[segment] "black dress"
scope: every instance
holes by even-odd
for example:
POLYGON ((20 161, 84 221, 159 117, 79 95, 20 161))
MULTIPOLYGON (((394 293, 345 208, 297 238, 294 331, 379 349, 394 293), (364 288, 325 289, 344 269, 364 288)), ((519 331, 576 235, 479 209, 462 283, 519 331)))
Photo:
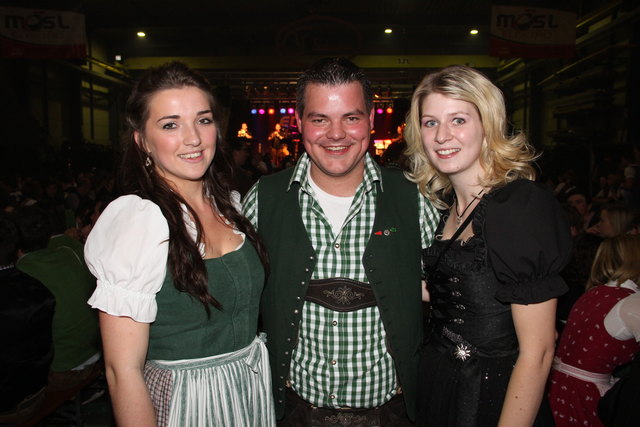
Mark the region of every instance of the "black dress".
MULTIPOLYGON (((557 297, 568 289, 558 273, 570 257, 571 241, 569 228, 559 204, 545 187, 528 180, 517 180, 485 195, 476 208, 472 224, 474 235, 466 242, 454 241, 441 258, 436 269, 427 279, 431 302, 429 325, 421 359, 418 425, 425 426, 493 426, 497 425, 511 373, 518 355, 518 343, 512 319, 510 304, 538 303, 557 297)), ((423 254, 426 271, 432 266, 448 242, 438 239, 423 254)), ((436 235, 440 234, 447 219, 443 216, 436 235)))

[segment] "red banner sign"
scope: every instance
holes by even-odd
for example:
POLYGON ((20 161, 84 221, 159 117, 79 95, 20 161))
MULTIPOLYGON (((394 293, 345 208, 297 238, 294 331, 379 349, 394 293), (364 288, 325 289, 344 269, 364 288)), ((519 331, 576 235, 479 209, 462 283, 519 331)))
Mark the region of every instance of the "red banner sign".
POLYGON ((85 16, 78 13, 64 11, 20 8, 0 7, 0 55, 4 57, 17 58, 81 58, 86 56, 85 16))
POLYGON ((571 57, 575 55, 576 24, 576 13, 552 9, 518 6, 493 6, 490 41, 490 55, 498 57, 543 58, 560 58, 571 57))

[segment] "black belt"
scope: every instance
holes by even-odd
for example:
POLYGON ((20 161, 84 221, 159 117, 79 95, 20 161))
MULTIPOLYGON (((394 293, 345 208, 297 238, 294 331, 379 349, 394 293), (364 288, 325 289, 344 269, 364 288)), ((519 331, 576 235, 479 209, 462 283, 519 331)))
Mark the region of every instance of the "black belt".
POLYGON ((318 304, 335 311, 342 312, 349 312, 377 305, 374 293, 370 285, 366 283, 344 278, 329 278, 331 279, 311 280, 308 289, 305 299, 318 304))
POLYGON ((412 425, 406 415, 403 396, 399 393, 382 405, 371 408, 336 408, 318 407, 304 400, 294 390, 287 388, 285 395, 286 400, 285 409, 285 418, 277 424, 281 427, 331 427, 335 426, 342 427, 374 427, 397 426, 401 427, 412 425))

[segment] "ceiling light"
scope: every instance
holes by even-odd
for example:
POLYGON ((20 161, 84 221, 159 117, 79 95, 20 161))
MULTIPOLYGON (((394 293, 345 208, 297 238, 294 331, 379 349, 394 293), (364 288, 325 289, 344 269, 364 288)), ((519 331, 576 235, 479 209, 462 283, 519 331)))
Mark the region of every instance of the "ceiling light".
POLYGON ((390 34, 394 31, 390 28, 387 28, 383 31, 387 34, 390 34))
POLYGON ((138 37, 142 38, 146 37, 146 33, 142 31, 138 31, 137 34, 138 37))
POLYGON ((471 29, 469 33, 472 35, 477 35, 479 32, 479 30, 474 28, 475 29, 471 29))

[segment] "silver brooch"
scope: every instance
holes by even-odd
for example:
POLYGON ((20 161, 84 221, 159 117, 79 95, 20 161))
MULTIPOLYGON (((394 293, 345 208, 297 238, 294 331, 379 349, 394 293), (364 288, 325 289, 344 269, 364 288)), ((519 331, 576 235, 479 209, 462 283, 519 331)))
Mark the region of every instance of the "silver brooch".
POLYGON ((453 353, 456 358, 462 361, 464 361, 471 356, 471 351, 469 347, 463 344, 458 344, 455 349, 453 353))

